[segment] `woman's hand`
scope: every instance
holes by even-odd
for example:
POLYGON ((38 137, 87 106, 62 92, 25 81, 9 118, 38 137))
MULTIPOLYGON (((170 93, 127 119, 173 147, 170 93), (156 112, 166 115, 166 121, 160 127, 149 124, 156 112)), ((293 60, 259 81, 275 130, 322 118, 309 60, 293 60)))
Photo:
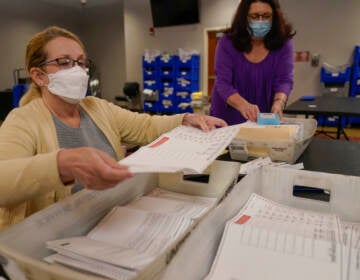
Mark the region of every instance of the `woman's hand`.
POLYGON ((280 120, 282 120, 283 116, 283 109, 284 109, 286 105, 287 97, 286 95, 282 93, 279 93, 275 95, 273 103, 271 110, 271 113, 275 113, 279 115, 280 120))
POLYGON ((117 164, 117 161, 104 152, 95 148, 85 147, 80 148, 59 150, 57 157, 58 168, 61 180, 64 184, 72 182, 76 180, 86 188, 97 190, 101 190, 114 187, 118 183, 133 176, 128 170, 128 167, 117 164))
POLYGON ((227 123, 223 120, 212 116, 197 114, 192 114, 188 113, 184 116, 182 124, 188 126, 199 128, 204 131, 207 132, 218 127, 222 127, 227 126, 227 123))
POLYGON ((227 100, 227 103, 234 108, 240 112, 243 117, 247 120, 249 120, 255 122, 257 121, 257 114, 261 112, 260 111, 257 105, 253 104, 250 103, 237 93, 233 93, 227 100))
POLYGON ((271 113, 274 113, 279 115, 280 120, 282 120, 283 116, 283 104, 282 102, 274 101, 274 102, 271 109, 271 113))
POLYGON ((240 107, 240 112, 245 119, 254 122, 258 121, 257 120, 257 114, 261 112, 260 111, 257 105, 246 102, 247 103, 240 107))

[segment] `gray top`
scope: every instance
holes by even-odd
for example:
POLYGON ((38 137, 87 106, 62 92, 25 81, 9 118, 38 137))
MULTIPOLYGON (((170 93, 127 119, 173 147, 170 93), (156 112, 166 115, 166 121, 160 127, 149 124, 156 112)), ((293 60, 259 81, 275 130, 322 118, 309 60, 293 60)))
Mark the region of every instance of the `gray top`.
MULTIPOLYGON (((85 111, 79 106, 80 118, 80 124, 79 128, 75 128, 71 127, 64 123, 59 119, 56 116, 52 115, 55 125, 57 133, 57 136, 60 148, 71 148, 88 147, 92 147, 96 148, 105 152, 117 160, 117 157, 115 152, 111 145, 103 133, 96 125, 85 111)), ((72 194, 78 191, 84 187, 80 183, 76 183, 72 190, 72 194)))

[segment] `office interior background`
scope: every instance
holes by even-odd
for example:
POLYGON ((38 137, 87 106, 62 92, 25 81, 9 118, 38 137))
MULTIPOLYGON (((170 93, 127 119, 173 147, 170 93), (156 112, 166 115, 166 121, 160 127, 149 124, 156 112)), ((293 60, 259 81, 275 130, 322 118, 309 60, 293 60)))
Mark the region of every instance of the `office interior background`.
MULTIPOLYGON (((141 58, 145 49, 158 49, 162 51, 176 52, 178 48, 193 49, 199 51, 201 59, 200 74, 200 90, 204 90, 207 86, 205 75, 206 61, 205 30, 213 30, 229 26, 239 0, 199 0, 199 11, 200 23, 167 27, 155 28, 155 34, 151 36, 149 29, 153 24, 149 0, 15 0, 9 1, 1 0, 0 5, 0 35, 2 39, 0 46, 1 59, 0 76, 0 91, 14 86, 13 70, 24 67, 25 46, 29 38, 35 33, 50 25, 57 25, 71 30, 81 38, 87 48, 88 56, 94 60, 100 73, 102 97, 113 102, 116 96, 121 94, 125 82, 132 81, 142 82, 141 58)), ((360 45, 360 38, 357 31, 360 26, 360 1, 356 0, 280 0, 285 16, 293 25, 298 34, 294 38, 294 49, 299 52, 306 51, 311 55, 318 54, 320 59, 319 66, 312 66, 311 61, 295 62, 295 82, 289 103, 304 95, 320 95, 320 66, 325 62, 334 65, 352 64, 354 46, 360 45)))

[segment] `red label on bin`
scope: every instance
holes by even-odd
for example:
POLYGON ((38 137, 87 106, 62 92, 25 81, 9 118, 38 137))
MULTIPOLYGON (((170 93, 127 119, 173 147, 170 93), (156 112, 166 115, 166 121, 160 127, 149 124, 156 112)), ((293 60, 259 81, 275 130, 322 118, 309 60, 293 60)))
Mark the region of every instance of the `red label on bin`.
POLYGON ((243 215, 234 223, 239 224, 243 224, 247 222, 247 221, 252 217, 247 215, 243 215))

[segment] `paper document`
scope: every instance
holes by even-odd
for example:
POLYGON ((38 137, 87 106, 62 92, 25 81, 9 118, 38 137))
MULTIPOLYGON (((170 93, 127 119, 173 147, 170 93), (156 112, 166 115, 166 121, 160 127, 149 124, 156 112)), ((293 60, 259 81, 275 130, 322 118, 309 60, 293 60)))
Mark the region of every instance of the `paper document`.
POLYGON ((240 125, 234 125, 215 129, 209 132, 204 132, 196 128, 185 126, 180 126, 167 133, 164 134, 148 145, 140 148, 139 150, 118 162, 121 164, 129 166, 130 171, 134 173, 145 172, 174 172, 183 171, 187 173, 200 173, 204 171, 229 144, 238 132, 240 125))
POLYGON ((234 218, 227 222, 219 248, 207 280, 219 279, 239 279, 246 280, 275 279, 279 280, 286 279, 342 279, 342 271, 343 267, 341 230, 339 218, 335 215, 320 213, 298 209, 279 204, 253 193, 246 204, 234 218))
POLYGON ((128 280, 135 276, 159 256, 175 246, 175 242, 181 240, 197 220, 204 216, 217 201, 213 198, 187 195, 158 189, 156 189, 147 196, 143 196, 124 206, 116 206, 85 236, 71 237, 47 242, 47 247, 57 252, 44 259, 49 262, 62 264, 118 280, 128 280))
POLYGON ((295 141, 299 140, 303 138, 303 131, 304 129, 302 125, 298 124, 286 123, 282 123, 279 125, 261 125, 250 121, 248 121, 242 124, 238 134, 235 138, 252 141, 258 140, 259 141, 295 141))
POLYGON ((289 168, 296 169, 301 170, 299 169, 304 169, 304 166, 302 162, 301 163, 293 164, 289 164, 285 162, 273 162, 270 157, 260 157, 245 163, 241 164, 239 174, 245 174, 243 175, 249 174, 254 171, 263 166, 269 166, 285 168, 289 168))
POLYGON ((343 279, 349 280, 356 279, 360 279, 360 224, 356 223, 341 222, 342 227, 343 241, 344 248, 343 249, 343 260, 344 266, 343 275, 343 279))

